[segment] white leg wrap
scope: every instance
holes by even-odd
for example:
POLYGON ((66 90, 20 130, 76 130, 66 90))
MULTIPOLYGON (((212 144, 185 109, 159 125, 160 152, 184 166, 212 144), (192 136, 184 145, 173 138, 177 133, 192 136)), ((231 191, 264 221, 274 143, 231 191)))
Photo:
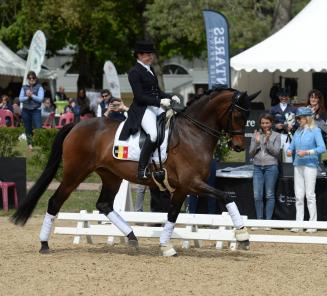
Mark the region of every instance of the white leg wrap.
POLYGON ((127 222, 123 220, 123 219, 117 212, 113 211, 107 215, 107 216, 110 221, 126 236, 133 231, 131 227, 127 224, 127 222))
POLYGON ((47 213, 46 213, 44 218, 40 233, 39 235, 40 241, 48 241, 51 233, 52 227, 54 222, 55 216, 51 215, 47 213))
POLYGON ((229 215, 230 215, 235 228, 238 229, 239 229, 242 227, 244 227, 244 223, 242 217, 241 217, 238 209, 235 203, 236 202, 231 202, 226 205, 227 211, 228 209, 229 215))
POLYGON ((167 245, 169 242, 171 237, 176 223, 171 223, 173 222, 166 221, 165 225, 164 226, 162 234, 161 232, 160 241, 160 245, 167 245))

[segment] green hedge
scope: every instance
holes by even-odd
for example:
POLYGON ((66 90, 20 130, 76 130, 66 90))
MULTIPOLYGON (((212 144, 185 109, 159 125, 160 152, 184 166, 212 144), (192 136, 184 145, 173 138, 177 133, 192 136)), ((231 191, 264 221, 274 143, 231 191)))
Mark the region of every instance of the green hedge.
POLYGON ((24 129, 19 127, 19 128, 0 127, 0 157, 9 157, 22 156, 20 152, 16 150, 18 142, 19 142, 19 137, 24 131, 24 129))
MULTIPOLYGON (((33 146, 35 151, 32 158, 31 163, 32 165, 41 169, 42 170, 44 169, 46 165, 49 158, 52 146, 54 139, 58 132, 58 129, 52 128, 46 129, 40 128, 42 129, 35 129, 33 132, 33 146)), ((58 171, 56 178, 60 178, 62 174, 62 170, 61 167, 58 171)))

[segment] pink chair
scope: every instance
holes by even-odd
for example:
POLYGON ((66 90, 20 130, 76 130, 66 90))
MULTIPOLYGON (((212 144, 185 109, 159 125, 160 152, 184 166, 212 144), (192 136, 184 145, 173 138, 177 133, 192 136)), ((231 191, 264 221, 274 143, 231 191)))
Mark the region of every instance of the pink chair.
POLYGON ((58 124, 54 127, 58 128, 62 128, 64 125, 74 122, 74 113, 72 112, 69 112, 65 113, 61 115, 60 115, 58 124))
POLYGON ((51 112, 49 116, 47 117, 42 126, 44 128, 50 128, 54 127, 55 123, 55 112, 51 112))
POLYGON ((9 208, 8 203, 8 189, 11 187, 13 187, 14 193, 14 204, 15 208, 18 208, 18 197, 16 187, 16 183, 14 182, 4 182, 0 181, 0 186, 2 193, 3 207, 4 211, 8 211, 9 208))
POLYGON ((13 113, 9 110, 5 109, 0 109, 0 127, 15 127, 14 121, 14 117, 13 113), (8 118, 10 122, 8 125, 7 120, 8 118))

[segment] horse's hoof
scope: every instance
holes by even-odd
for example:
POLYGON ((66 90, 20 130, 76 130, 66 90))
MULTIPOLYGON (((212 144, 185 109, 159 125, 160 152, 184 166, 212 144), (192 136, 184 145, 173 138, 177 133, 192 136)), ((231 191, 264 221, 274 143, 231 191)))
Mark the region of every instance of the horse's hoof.
POLYGON ((248 241, 249 239, 249 234, 246 227, 241 228, 243 229, 236 229, 235 232, 235 236, 237 241, 239 242, 248 241))
POLYGON ((160 248, 162 256, 167 257, 173 257, 171 256, 177 257, 177 253, 171 244, 166 244, 168 245, 160 245, 160 248))
POLYGON ((50 253, 50 249, 49 248, 48 243, 46 240, 45 242, 41 242, 41 250, 40 248, 39 253, 43 254, 47 254, 50 253))
POLYGON ((250 241, 248 240, 244 241, 238 241, 237 244, 237 249, 244 250, 249 250, 250 248, 250 241))
POLYGON ((139 250, 139 247, 138 240, 134 240, 134 239, 132 240, 128 240, 128 246, 136 250, 139 250))

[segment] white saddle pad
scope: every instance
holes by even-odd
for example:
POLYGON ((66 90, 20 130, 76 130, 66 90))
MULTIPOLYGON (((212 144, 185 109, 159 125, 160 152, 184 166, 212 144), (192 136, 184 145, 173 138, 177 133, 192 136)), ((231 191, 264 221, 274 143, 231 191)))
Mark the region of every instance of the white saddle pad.
MULTIPOLYGON (((140 132, 130 136, 127 141, 119 141, 119 137, 125 121, 120 124, 115 135, 113 150, 113 157, 117 159, 123 160, 138 161, 139 159, 141 150, 139 146, 140 132)), ((163 142, 160 147, 161 153, 161 159, 163 163, 167 158, 168 133, 168 128, 165 131, 165 137, 163 142)), ((159 163, 158 149, 156 149, 153 154, 152 159, 156 162, 154 163, 159 163)))

